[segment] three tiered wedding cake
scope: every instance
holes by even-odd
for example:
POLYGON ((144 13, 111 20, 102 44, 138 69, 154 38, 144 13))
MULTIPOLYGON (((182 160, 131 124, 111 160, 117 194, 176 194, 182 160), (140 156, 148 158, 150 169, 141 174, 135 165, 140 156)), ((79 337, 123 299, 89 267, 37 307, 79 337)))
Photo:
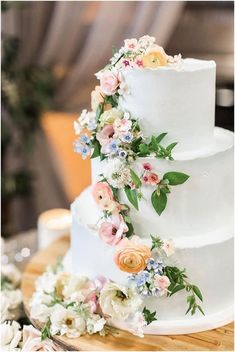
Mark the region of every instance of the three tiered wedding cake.
POLYGON ((108 65, 96 74, 101 83, 92 93, 92 112, 84 110, 75 124, 75 131, 79 136, 75 143, 75 149, 84 158, 91 154, 92 162, 92 186, 85 190, 72 204, 72 219, 71 248, 65 260, 65 267, 75 275, 87 277, 95 282, 96 292, 94 301, 99 312, 111 325, 140 334, 173 334, 190 333, 215 328, 233 320, 233 244, 233 190, 233 133, 214 126, 215 86, 215 61, 184 59, 179 55, 173 57, 166 55, 165 51, 155 43, 155 37, 143 36, 139 40, 133 39, 125 40, 123 48, 115 51, 108 65))

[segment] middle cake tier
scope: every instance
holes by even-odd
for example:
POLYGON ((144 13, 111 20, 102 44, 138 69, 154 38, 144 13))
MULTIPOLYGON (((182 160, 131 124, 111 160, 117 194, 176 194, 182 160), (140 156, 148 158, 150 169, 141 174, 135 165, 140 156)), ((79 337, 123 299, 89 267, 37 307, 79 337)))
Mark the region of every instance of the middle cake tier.
MULTIPOLYGON (((168 200, 166 208, 160 216, 156 213, 151 203, 151 197, 154 187, 149 186, 142 186, 143 197, 139 203, 139 210, 134 209, 129 202, 123 190, 119 190, 119 199, 121 203, 130 205, 130 216, 135 229, 135 233, 141 236, 147 238, 152 234, 158 234, 163 238, 176 238, 185 243, 191 236, 193 239, 192 245, 197 246, 201 240, 209 242, 212 235, 216 242, 217 235, 219 237, 221 232, 229 237, 231 234, 233 226, 233 134, 229 131, 219 128, 215 128, 215 146, 213 151, 202 156, 185 160, 181 160, 176 157, 174 161, 161 160, 154 158, 140 158, 131 165, 132 169, 139 175, 143 172, 143 163, 151 163, 154 172, 162 177, 167 172, 171 171, 182 172, 190 176, 184 184, 171 187, 171 192, 168 196, 168 200)), ((92 184, 94 185, 109 166, 109 161, 100 161, 99 158, 92 160, 92 184)))

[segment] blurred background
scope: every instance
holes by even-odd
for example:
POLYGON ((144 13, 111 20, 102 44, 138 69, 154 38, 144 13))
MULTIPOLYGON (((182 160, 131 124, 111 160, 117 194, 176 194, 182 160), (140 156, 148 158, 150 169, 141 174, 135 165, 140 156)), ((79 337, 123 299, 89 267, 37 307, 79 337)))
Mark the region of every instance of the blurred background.
MULTIPOLYGON (((233 130, 233 31, 233 1, 227 1, 82 1, 2 1, 1 5, 2 27, 2 135, 1 143, 2 151, 2 237, 12 239, 6 252, 14 253, 12 260, 20 262, 30 255, 32 248, 29 241, 34 241, 38 215, 46 210, 54 208, 68 208, 73 199, 90 183, 90 168, 89 161, 83 161, 72 150, 73 138, 73 121, 82 109, 90 107, 90 92, 97 83, 94 74, 107 63, 112 54, 112 46, 120 47, 125 38, 138 37, 147 34, 155 36, 159 45, 163 46, 168 54, 176 54, 181 53, 183 57, 190 57, 216 60, 217 67, 216 125, 233 130)), ((10 260, 9 255, 4 257, 5 262, 10 260)))

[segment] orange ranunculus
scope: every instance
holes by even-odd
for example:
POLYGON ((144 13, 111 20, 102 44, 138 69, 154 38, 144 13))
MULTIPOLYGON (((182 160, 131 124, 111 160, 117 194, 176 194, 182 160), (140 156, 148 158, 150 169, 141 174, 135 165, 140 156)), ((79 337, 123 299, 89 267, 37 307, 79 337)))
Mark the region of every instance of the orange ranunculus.
POLYGON ((166 66, 167 64, 167 56, 163 48, 157 45, 155 45, 151 47, 143 57, 142 59, 143 67, 148 68, 156 68, 160 66, 166 66))
POLYGON ((145 269, 146 265, 146 261, 151 257, 151 251, 149 247, 141 243, 138 236, 133 236, 130 241, 126 238, 120 241, 120 242, 117 246, 117 251, 114 258, 116 264, 119 268, 122 271, 130 273, 137 273, 145 269))

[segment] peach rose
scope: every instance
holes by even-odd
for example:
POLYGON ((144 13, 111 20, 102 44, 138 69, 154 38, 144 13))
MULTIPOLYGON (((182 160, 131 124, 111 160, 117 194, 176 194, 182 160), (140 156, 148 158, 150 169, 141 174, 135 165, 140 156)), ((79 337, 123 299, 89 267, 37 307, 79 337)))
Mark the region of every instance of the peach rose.
POLYGON ((130 273, 137 273, 145 269, 146 265, 146 261, 151 257, 151 252, 150 248, 142 244, 138 236, 134 236, 129 240, 126 238, 120 241, 117 247, 117 251, 114 258, 115 263, 119 268, 122 271, 130 273))
POLYGON ((97 109, 99 104, 104 102, 104 95, 102 91, 100 86, 96 86, 94 90, 91 93, 91 107, 93 111, 96 111, 97 109))
POLYGON ((113 206, 114 200, 113 194, 112 190, 107 183, 103 182, 97 182, 93 189, 92 194, 96 203, 97 203, 102 210, 108 210, 113 206))
POLYGON ((99 235, 101 239, 105 242, 110 245, 117 245, 120 241, 121 240, 124 233, 128 231, 128 228, 122 216, 120 215, 113 215, 110 222, 107 221, 102 223, 99 229, 99 235))
POLYGON ((107 70, 105 71, 100 73, 100 85, 102 92, 109 96, 114 94, 116 91, 119 85, 119 80, 117 75, 113 72, 109 70, 107 70))
POLYGON ((152 47, 148 49, 145 55, 143 56, 142 61, 143 67, 152 68, 156 68, 160 66, 166 66, 167 64, 167 56, 163 48, 157 45, 153 45, 152 47))

